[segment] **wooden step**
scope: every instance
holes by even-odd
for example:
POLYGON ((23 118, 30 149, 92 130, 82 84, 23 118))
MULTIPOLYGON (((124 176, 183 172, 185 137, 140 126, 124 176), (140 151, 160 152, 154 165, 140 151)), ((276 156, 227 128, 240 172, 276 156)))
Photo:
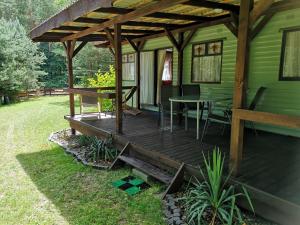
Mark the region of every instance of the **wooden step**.
POLYGON ((120 160, 134 167, 151 176, 164 183, 169 185, 171 182, 173 178, 172 176, 156 167, 144 161, 138 159, 123 155, 121 155, 117 158, 120 160))

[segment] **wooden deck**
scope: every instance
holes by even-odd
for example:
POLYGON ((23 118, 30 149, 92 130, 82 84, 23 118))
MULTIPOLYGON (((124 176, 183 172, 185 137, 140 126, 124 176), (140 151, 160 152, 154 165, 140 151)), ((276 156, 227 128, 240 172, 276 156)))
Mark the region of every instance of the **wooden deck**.
MULTIPOLYGON (((294 203, 300 205, 300 194, 297 193, 300 189, 300 139, 292 137, 284 136, 260 131, 257 137, 252 130, 246 131, 245 146, 241 174, 237 179, 242 182, 259 189, 294 203)), ((150 151, 157 151, 179 162, 184 162, 193 166, 197 167, 202 164, 203 154, 207 155, 216 145, 226 154, 226 166, 228 165, 229 151, 229 134, 228 130, 223 137, 221 134, 221 127, 214 125, 210 127, 207 135, 202 145, 195 137, 196 133, 194 127, 195 121, 189 121, 190 130, 186 131, 180 126, 176 126, 173 134, 171 134, 168 128, 169 124, 167 120, 165 130, 159 129, 158 122, 158 116, 156 113, 144 112, 138 116, 126 116, 124 119, 124 131, 122 137, 134 144, 140 145, 150 151)), ((115 132, 115 118, 106 118, 101 120, 86 120, 81 122, 104 130, 113 133, 115 132)))

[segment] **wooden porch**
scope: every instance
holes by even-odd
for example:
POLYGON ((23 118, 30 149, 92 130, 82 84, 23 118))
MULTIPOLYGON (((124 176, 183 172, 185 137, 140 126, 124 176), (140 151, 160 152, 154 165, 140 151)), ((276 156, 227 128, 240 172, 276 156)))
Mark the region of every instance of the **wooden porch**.
MULTIPOLYGON (((183 162, 194 169, 202 165, 203 153, 206 155, 217 145, 225 154, 226 158, 225 166, 229 166, 228 162, 230 149, 230 131, 225 132, 225 135, 221 136, 222 127, 213 124, 210 128, 203 144, 195 138, 196 132, 194 127, 195 123, 191 118, 189 122, 189 130, 186 132, 182 126, 176 126, 173 135, 168 129, 169 119, 166 120, 167 124, 165 131, 159 129, 158 122, 158 114, 154 112, 145 111, 138 116, 126 115, 123 119, 123 134, 117 134, 115 131, 115 119, 109 116, 100 120, 82 120, 80 115, 73 117, 66 116, 66 118, 74 129, 87 133, 92 133, 96 135, 100 135, 104 133, 112 133, 123 147, 128 141, 150 152, 156 153, 180 163, 183 162)), ((294 210, 300 206, 300 195, 297 194, 300 187, 300 154, 299 150, 300 146, 300 138, 286 136, 260 131, 257 137, 252 130, 246 130, 245 135, 245 143, 240 175, 235 178, 236 181, 249 185, 254 190, 259 190, 264 194, 264 198, 274 199, 268 202, 274 204, 274 200, 279 201, 275 204, 282 204, 280 207, 288 209, 287 205, 295 206, 294 210)), ((255 198, 259 198, 256 192, 255 198)))

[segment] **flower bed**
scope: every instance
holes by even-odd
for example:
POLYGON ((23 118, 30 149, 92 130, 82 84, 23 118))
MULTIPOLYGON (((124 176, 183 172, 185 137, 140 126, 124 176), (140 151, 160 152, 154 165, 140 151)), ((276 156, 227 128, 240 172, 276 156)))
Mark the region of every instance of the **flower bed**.
POLYGON ((90 166, 97 169, 108 169, 114 159, 117 155, 117 150, 113 147, 112 141, 106 140, 100 140, 94 137, 90 137, 80 134, 76 135, 72 135, 70 129, 66 129, 61 131, 55 132, 50 135, 49 140, 57 144, 63 148, 65 152, 74 156, 77 160, 81 162, 85 165, 90 166), (108 142, 110 142, 111 152, 115 153, 108 157, 104 156, 102 160, 101 155, 102 157, 101 151, 104 147, 105 149, 108 142))

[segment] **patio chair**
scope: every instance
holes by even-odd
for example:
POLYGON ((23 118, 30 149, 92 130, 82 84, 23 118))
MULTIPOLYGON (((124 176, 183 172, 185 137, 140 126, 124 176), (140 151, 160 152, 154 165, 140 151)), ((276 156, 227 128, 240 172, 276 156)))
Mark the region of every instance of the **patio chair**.
MULTIPOLYGON (((223 110, 223 116, 209 112, 209 113, 205 122, 205 123, 202 134, 201 141, 200 141, 202 144, 203 139, 206 134, 210 121, 223 124, 223 129, 222 134, 223 136, 225 128, 227 125, 231 125, 231 118, 232 114, 231 107, 232 109, 232 105, 231 101, 227 106, 225 110, 223 110)), ((261 99, 266 89, 266 87, 260 87, 257 91, 247 110, 254 110, 261 99)), ((249 123, 257 136, 257 132, 254 126, 254 123, 252 122, 249 123)), ((225 99, 228 100, 230 99, 225 99)))
MULTIPOLYGON (((200 91, 200 85, 196 84, 197 85, 182 85, 183 96, 200 96, 201 92, 200 91)), ((187 113, 186 119, 188 118, 188 111, 195 110, 197 110, 197 104, 195 103, 184 103, 185 112, 187 113)), ((203 116, 203 111, 208 109, 208 105, 206 108, 204 104, 200 104, 200 108, 201 112, 200 117, 200 121, 202 120, 203 116)), ((187 120, 185 123, 186 125, 188 124, 187 120)), ((187 126, 186 129, 187 131, 187 126)))
MULTIPOLYGON (((179 88, 175 86, 165 85, 166 86, 162 86, 161 95, 161 99, 159 105, 158 103, 159 109, 159 117, 158 122, 163 130, 165 129, 164 125, 165 119, 165 114, 170 114, 170 103, 169 99, 170 97, 178 95, 179 89, 179 88)), ((181 114, 185 114, 186 117, 188 115, 185 113, 185 109, 181 110, 180 109, 179 104, 175 103, 173 103, 173 111, 177 116, 181 114)), ((186 120, 184 121, 187 121, 187 117, 186 120)))
POLYGON ((137 86, 133 86, 124 96, 122 103, 123 111, 126 114, 130 114, 135 116, 141 113, 142 112, 138 109, 133 107, 133 96, 136 92, 137 90, 137 86), (131 98, 131 106, 128 105, 127 103, 128 103, 131 98))
MULTIPOLYGON (((79 96, 80 100, 80 112, 81 116, 84 116, 84 108, 87 107, 97 107, 98 113, 98 117, 100 120, 101 116, 101 105, 99 101, 98 97, 94 97, 90 96, 81 95, 79 96)), ((97 92, 97 88, 84 88, 81 90, 97 92)))

